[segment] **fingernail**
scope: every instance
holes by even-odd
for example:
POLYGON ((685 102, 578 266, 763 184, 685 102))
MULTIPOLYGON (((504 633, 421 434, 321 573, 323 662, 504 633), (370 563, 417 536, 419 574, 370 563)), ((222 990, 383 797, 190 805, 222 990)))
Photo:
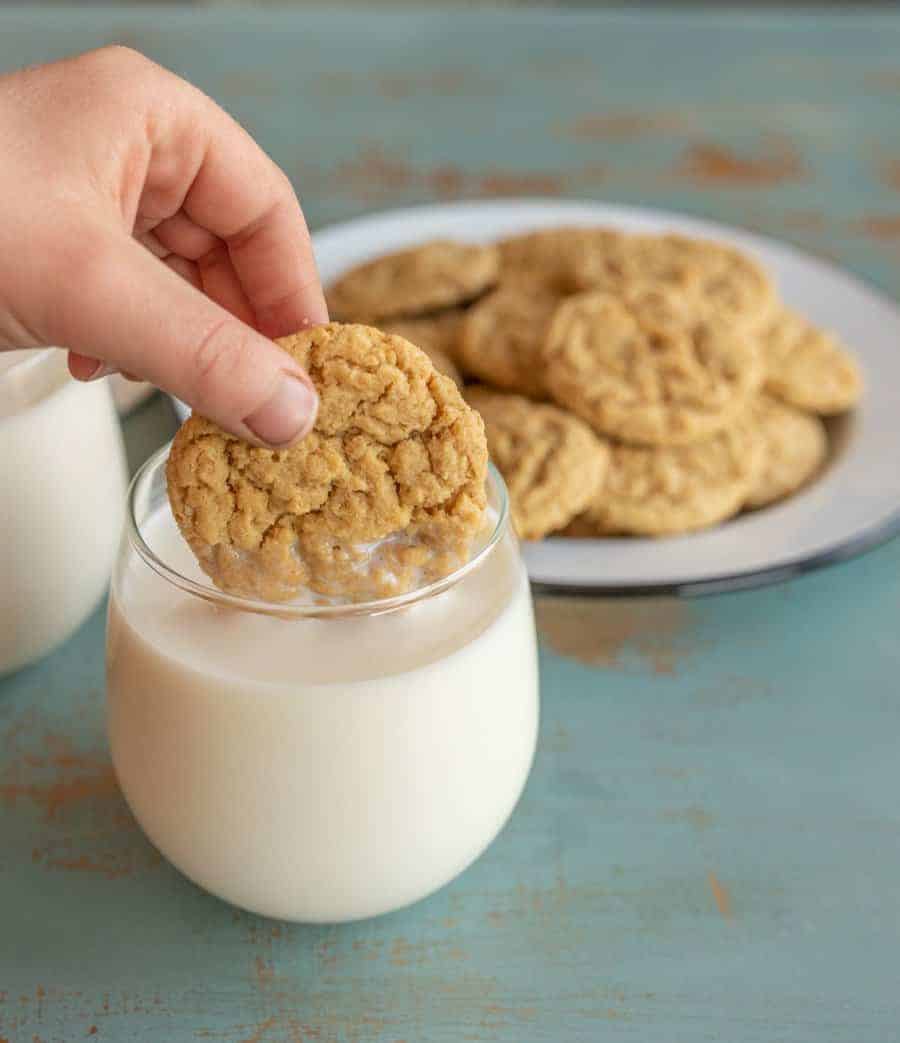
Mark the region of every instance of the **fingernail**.
POLYGON ((97 380, 111 373, 112 369, 106 364, 99 359, 92 370, 85 376, 81 378, 83 382, 89 382, 97 380))
POLYGON ((283 373, 274 393, 267 401, 245 420, 247 426, 257 438, 271 446, 283 446, 294 442, 308 434, 314 424, 318 406, 318 398, 311 386, 289 373, 283 373))

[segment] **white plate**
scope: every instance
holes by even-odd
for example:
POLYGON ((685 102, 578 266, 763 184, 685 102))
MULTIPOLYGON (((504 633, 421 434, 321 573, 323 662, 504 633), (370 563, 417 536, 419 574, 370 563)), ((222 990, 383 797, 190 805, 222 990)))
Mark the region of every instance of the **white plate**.
POLYGON ((675 231, 732 242, 757 256, 775 276, 784 299, 819 324, 838 332, 861 362, 867 386, 866 398, 852 416, 832 426, 836 450, 825 473, 810 487, 781 504, 739 518, 705 532, 666 539, 568 540, 550 539, 523 547, 532 583, 548 591, 631 595, 653 593, 695 594, 762 585, 860 553, 900 531, 900 469, 896 464, 900 435, 900 312, 895 304, 850 275, 782 243, 732 228, 672 213, 597 204, 528 199, 426 206, 374 215, 327 228, 314 237, 323 282, 329 282, 349 266, 397 248, 439 236, 482 242, 531 228, 559 224, 607 224, 634 231, 675 231))

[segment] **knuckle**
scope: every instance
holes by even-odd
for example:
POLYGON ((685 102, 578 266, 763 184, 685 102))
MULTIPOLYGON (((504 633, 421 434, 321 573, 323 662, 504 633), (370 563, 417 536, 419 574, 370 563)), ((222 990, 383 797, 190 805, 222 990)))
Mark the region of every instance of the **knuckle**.
POLYGON ((110 44, 74 59, 77 64, 84 63, 82 68, 86 75, 82 78, 83 88, 89 90, 96 99, 109 103, 113 101, 121 103, 123 99, 143 99, 152 94, 161 69, 152 60, 133 48, 120 44, 110 44))
POLYGON ((280 167, 276 165, 274 168, 274 181, 277 196, 286 201, 291 203, 295 200, 296 195, 292 181, 285 171, 280 167))
POLYGON ((109 68, 117 71, 124 70, 130 73, 151 68, 153 63, 139 51, 127 45, 116 43, 112 43, 104 46, 90 53, 86 58, 102 68, 109 68))

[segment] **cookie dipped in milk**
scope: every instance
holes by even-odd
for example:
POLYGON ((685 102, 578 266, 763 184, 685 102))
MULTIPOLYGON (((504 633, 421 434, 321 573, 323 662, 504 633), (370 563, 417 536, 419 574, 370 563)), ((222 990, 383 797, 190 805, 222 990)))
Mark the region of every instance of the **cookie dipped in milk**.
POLYGON ((320 411, 312 434, 290 450, 252 447, 196 415, 183 426, 170 449, 150 460, 134 481, 110 605, 108 644, 109 731, 115 769, 127 802, 150 839, 186 875, 214 894, 254 912, 298 921, 335 922, 376 915, 416 901, 455 877, 482 852, 509 818, 527 778, 538 732, 538 688, 534 625, 527 577, 519 555, 502 479, 488 464, 483 424, 451 379, 437 372, 426 354, 402 338, 364 326, 332 323, 278 342, 307 369, 320 395, 320 411))

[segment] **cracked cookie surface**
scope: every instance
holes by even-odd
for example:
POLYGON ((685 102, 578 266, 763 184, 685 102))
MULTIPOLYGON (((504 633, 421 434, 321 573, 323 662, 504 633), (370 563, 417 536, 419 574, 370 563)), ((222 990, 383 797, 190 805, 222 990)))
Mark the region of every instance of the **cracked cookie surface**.
POLYGON ((437 370, 452 379, 458 386, 462 386, 463 380, 455 361, 454 362, 463 313, 457 309, 437 316, 418 319, 407 319, 382 323, 381 328, 385 331, 402 337, 419 347, 428 354, 437 370))
POLYGON ((598 491, 605 476, 609 454, 608 445, 596 437, 589 427, 575 417, 552 405, 537 403, 518 395, 501 393, 481 386, 466 389, 466 399, 484 418, 490 455, 506 481, 514 524, 522 539, 535 540, 563 526, 588 506, 598 491))
POLYGON ((546 398, 542 356, 544 343, 550 321, 561 298, 558 294, 542 286, 514 284, 503 285, 475 305, 465 315, 458 342, 458 360, 465 373, 496 387, 535 398, 546 398))
POLYGON ((499 252, 494 245, 469 244, 447 240, 434 240, 421 245, 383 256, 350 269, 327 288, 326 296, 331 317, 338 320, 373 323, 386 319, 416 317, 473 300, 496 283, 499 275, 499 252))
POLYGON ((599 289, 615 292, 627 291, 646 284, 671 288, 689 294, 695 301, 697 307, 714 317, 749 328, 757 328, 774 313, 777 298, 774 285, 763 267, 747 254, 728 244, 671 234, 624 236, 602 248, 582 252, 575 279, 578 289, 599 289))
POLYGON ((624 238, 623 234, 613 229, 602 227, 565 226, 540 229, 509 237, 499 242, 501 265, 501 282, 506 283, 524 282, 542 286, 556 293, 570 293, 582 288, 579 280, 587 267, 589 258, 612 251, 618 247, 624 238))
POLYGON ((592 526, 596 535, 668 536, 705 528, 729 518, 740 510, 761 474, 765 459, 764 439, 750 416, 744 416, 729 428, 702 442, 683 447, 641 448, 621 445, 612 447, 607 475, 603 487, 571 531, 571 535, 584 535, 592 526))
POLYGON ((176 434, 167 466, 169 497, 176 521, 203 568, 221 589, 273 601, 285 601, 305 587, 322 595, 362 600, 396 594, 444 576, 464 561, 484 519, 487 452, 482 420, 463 400, 453 381, 436 372, 426 354, 403 339, 365 326, 330 323, 277 341, 309 373, 321 399, 314 431, 294 447, 278 450, 259 449, 229 434, 207 419, 193 415, 176 434))
POLYGON ((752 404, 751 411, 753 421, 758 427, 765 444, 765 464, 746 502, 746 506, 753 508, 762 507, 788 496, 805 484, 822 467, 828 452, 828 441, 824 424, 819 417, 801 411, 766 395, 762 395, 752 404))
POLYGON ((739 328, 697 313, 690 298, 671 290, 645 287, 619 296, 594 290, 565 299, 554 313, 543 348, 544 378, 553 400, 575 412, 601 434, 644 445, 684 445, 706 438, 728 425, 747 405, 760 386, 764 376, 760 348, 754 339, 739 328))
POLYGON ((760 335, 767 372, 765 389, 772 395, 800 409, 826 416, 839 414, 854 407, 862 397, 863 381, 858 364, 843 348, 835 337, 820 329, 789 308, 782 307, 760 335))

